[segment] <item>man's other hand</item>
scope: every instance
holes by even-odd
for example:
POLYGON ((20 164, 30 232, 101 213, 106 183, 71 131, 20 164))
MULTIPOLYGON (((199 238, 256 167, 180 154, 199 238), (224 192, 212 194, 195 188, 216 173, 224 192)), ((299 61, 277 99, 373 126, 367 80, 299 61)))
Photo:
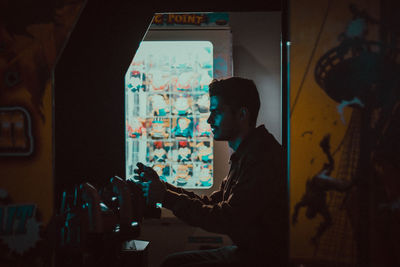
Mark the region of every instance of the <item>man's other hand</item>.
POLYGON ((166 187, 163 181, 161 181, 157 173, 152 168, 145 165, 139 162, 137 165, 137 169, 133 170, 137 174, 135 177, 137 183, 139 183, 142 188, 146 201, 148 205, 153 206, 157 203, 162 203, 164 196, 166 192, 166 187))

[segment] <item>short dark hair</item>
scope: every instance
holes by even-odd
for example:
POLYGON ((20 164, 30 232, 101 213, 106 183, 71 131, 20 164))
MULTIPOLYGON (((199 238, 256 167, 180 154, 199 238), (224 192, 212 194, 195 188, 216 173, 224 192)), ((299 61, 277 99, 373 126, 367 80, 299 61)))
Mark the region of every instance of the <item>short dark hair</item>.
POLYGON ((252 80, 247 79, 238 77, 231 77, 231 78, 219 80, 214 79, 209 86, 209 92, 210 96, 220 96, 226 104, 236 111, 243 107, 247 108, 250 113, 250 126, 256 126, 256 123, 260 106, 260 99, 259 94, 257 88, 255 84, 252 80))

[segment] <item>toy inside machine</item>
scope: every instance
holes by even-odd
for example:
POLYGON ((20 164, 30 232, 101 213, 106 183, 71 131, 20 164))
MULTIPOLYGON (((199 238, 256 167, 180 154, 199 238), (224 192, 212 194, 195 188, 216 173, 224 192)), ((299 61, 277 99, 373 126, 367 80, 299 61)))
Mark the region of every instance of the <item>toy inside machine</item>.
POLYGON ((213 42, 205 41, 143 41, 140 46, 126 74, 125 80, 126 106, 126 139, 127 179, 132 179, 134 175, 133 169, 138 161, 157 170, 161 179, 176 186, 193 189, 209 189, 213 184, 213 141, 210 125, 206 122, 209 115, 209 98, 208 87, 214 76, 213 42))

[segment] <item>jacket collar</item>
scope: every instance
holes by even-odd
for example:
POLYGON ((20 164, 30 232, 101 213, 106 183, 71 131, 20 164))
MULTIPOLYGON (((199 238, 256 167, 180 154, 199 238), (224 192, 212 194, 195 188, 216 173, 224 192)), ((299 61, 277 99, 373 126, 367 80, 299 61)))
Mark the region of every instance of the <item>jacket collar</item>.
POLYGON ((230 159, 230 163, 235 162, 241 159, 247 152, 254 142, 258 142, 259 141, 261 136, 268 132, 263 124, 251 130, 251 132, 243 139, 238 148, 231 156, 230 159))

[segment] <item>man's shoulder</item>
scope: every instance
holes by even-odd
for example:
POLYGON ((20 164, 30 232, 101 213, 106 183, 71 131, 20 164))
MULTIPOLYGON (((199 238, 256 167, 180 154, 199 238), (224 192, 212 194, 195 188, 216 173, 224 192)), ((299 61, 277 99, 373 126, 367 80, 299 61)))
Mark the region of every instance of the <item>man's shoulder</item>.
POLYGON ((282 147, 272 134, 267 131, 268 130, 263 130, 252 139, 250 143, 246 152, 246 157, 250 160, 254 160, 256 161, 268 159, 272 157, 278 157, 282 155, 282 147))

